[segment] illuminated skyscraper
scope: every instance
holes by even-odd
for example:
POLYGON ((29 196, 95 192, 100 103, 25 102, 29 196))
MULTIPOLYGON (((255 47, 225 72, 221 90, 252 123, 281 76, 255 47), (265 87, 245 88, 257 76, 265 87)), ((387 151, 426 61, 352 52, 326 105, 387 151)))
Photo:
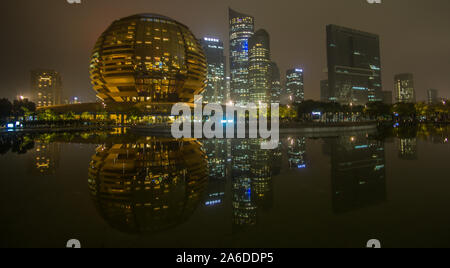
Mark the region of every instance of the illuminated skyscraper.
POLYGON ((287 70, 286 75, 286 92, 289 97, 290 101, 294 103, 302 103, 304 100, 304 70, 299 68, 297 68, 293 69, 287 70))
POLYGON ((62 86, 62 80, 60 74, 53 70, 49 70, 39 69, 31 71, 31 88, 33 92, 33 100, 36 104, 37 107, 43 107, 61 104, 62 86))
POLYGON ((249 40, 249 59, 248 78, 249 94, 250 98, 249 99, 251 103, 269 103, 271 98, 270 96, 271 84, 272 86, 271 79, 272 74, 271 72, 270 37, 266 30, 260 29, 249 40))
POLYGON ((416 97, 414 85, 414 81, 413 74, 407 73, 405 74, 400 74, 395 76, 395 82, 394 86, 395 90, 395 98, 396 102, 401 103, 415 103, 416 101, 416 97))
POLYGON ((225 76, 225 60, 223 42, 216 38, 205 37, 204 39, 200 40, 207 60, 208 69, 206 90, 202 94, 204 103, 222 103, 226 102, 226 93, 225 89, 226 85, 225 76))
POLYGON ((282 88, 281 81, 281 74, 278 66, 275 62, 271 62, 271 91, 270 89, 271 101, 273 103, 280 103, 281 101, 282 88))
POLYGON ((229 10, 230 45, 230 53, 231 97, 232 101, 236 103, 246 103, 249 101, 250 95, 248 84, 248 72, 249 50, 249 46, 248 42, 250 37, 254 34, 254 18, 248 15, 243 14, 230 9, 229 10))
POLYGON ((344 104, 350 104, 363 105, 373 101, 382 101, 381 61, 380 58, 380 41, 378 35, 373 34, 334 25, 327 25, 327 31, 328 77, 331 96, 331 100, 344 104))
POLYGON ((433 89, 429 89, 427 92, 428 99, 428 103, 431 104, 437 104, 439 102, 438 91, 439 90, 433 89))

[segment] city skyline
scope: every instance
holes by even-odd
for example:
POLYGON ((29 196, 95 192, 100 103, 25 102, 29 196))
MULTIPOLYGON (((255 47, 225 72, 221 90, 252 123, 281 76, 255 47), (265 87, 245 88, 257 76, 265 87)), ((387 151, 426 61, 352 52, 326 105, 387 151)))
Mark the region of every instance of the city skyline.
MULTIPOLYGON (((82 3, 82 5, 69 5, 65 1, 36 3, 30 1, 22 8, 5 3, 9 12, 3 19, 20 14, 25 18, 18 24, 14 32, 7 28, 3 29, 10 38, 10 42, 2 44, 2 51, 13 51, 24 50, 22 46, 31 46, 37 48, 32 51, 24 51, 18 59, 15 52, 4 56, 6 65, 10 66, 10 72, 2 74, 3 85, 0 89, 2 96, 12 98, 18 95, 31 95, 28 78, 29 70, 37 68, 51 68, 61 73, 64 85, 64 98, 78 96, 84 101, 95 101, 95 96, 89 81, 88 68, 89 57, 95 43, 96 37, 117 18, 137 13, 150 12, 167 15, 189 26, 197 38, 205 36, 216 36, 225 42, 225 55, 228 55, 228 7, 255 17, 255 29, 266 28, 272 39, 272 60, 278 63, 281 73, 290 68, 297 67, 305 69, 305 98, 318 100, 320 96, 320 80, 327 79, 323 71, 326 65, 325 28, 327 24, 335 24, 363 31, 372 32, 379 35, 381 40, 381 53, 383 72, 383 91, 393 91, 393 78, 395 74, 409 72, 414 74, 418 101, 427 100, 427 89, 432 88, 438 89, 442 97, 448 97, 450 80, 446 74, 450 68, 448 47, 450 38, 444 33, 450 23, 448 16, 428 16, 430 12, 446 14, 446 7, 450 7, 449 1, 439 1, 434 5, 416 1, 408 1, 408 14, 397 14, 406 1, 399 1, 377 5, 370 5, 365 1, 354 0, 346 4, 346 10, 340 8, 338 3, 327 1, 290 3, 290 9, 281 3, 279 9, 270 16, 272 10, 267 2, 257 1, 260 5, 254 5, 255 1, 240 3, 236 1, 225 1, 210 8, 210 12, 202 14, 204 9, 194 10, 201 5, 211 6, 207 1, 193 1, 187 6, 188 12, 183 9, 173 9, 178 1, 169 1, 163 4, 148 5, 145 1, 133 1, 126 7, 119 8, 121 1, 108 1, 108 11, 99 17, 97 12, 102 6, 103 1, 82 3), (39 17, 46 29, 37 30, 34 22, 41 10, 51 10, 45 18, 39 17), (306 16, 294 16, 299 20, 293 23, 289 18, 297 6, 302 8, 300 13, 306 16), (427 18, 425 21, 412 22, 413 16, 427 18), (432 35, 436 41, 432 43, 425 41, 427 35, 432 35), (312 17, 318 10, 322 11, 320 18, 312 17), (383 13, 383 21, 372 20, 383 13), (309 19, 308 27, 297 28, 305 22, 309 19), (394 24, 400 16, 405 22, 394 24), (22 36, 26 29, 28 36, 22 36), (350 12, 354 16, 344 16, 350 12), (363 16, 368 20, 360 20, 363 16), (71 35, 63 35, 69 31, 71 35)), ((8 26, 2 22, 2 27, 8 26)))

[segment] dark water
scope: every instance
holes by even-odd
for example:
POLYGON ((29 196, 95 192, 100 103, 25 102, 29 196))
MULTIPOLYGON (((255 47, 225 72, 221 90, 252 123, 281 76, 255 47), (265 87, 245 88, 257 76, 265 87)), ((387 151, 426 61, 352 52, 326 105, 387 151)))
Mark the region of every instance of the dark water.
POLYGON ((329 135, 318 137, 284 136, 277 151, 260 150, 260 140, 177 140, 126 134, 87 133, 79 134, 21 136, 17 137, 3 135, 0 151, 1 188, 0 247, 65 247, 67 241, 74 238, 80 240, 83 247, 364 247, 369 239, 379 239, 384 247, 450 247, 450 146, 448 142, 448 128, 431 128, 423 126, 417 129, 391 130, 386 133, 353 133, 329 135))

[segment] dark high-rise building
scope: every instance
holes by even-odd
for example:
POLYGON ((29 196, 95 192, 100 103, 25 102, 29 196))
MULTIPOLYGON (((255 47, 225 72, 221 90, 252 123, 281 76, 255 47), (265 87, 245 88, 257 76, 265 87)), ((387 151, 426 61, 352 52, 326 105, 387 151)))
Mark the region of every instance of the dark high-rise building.
POLYGON ((380 43, 379 36, 374 34, 364 32, 334 25, 327 25, 327 47, 328 69, 328 77, 330 89, 331 99, 342 104, 350 104, 363 105, 373 101, 382 101, 382 83, 381 74, 380 43))
POLYGON ((203 102, 208 103, 224 103, 226 100, 226 95, 225 66, 225 62, 224 49, 223 42, 216 38, 205 37, 204 39, 200 40, 207 60, 208 71, 207 78, 207 83, 205 91, 202 94, 203 98, 203 102))
POLYGON ((383 103, 390 105, 394 104, 393 103, 393 100, 392 91, 382 91, 383 101, 383 103))
POLYGON ((431 104, 437 104, 439 102, 438 91, 439 90, 434 89, 430 89, 427 91, 428 103, 431 104))
POLYGON ((260 29, 249 40, 249 64, 248 71, 249 101, 252 103, 269 103, 271 98, 270 96, 271 84, 271 68, 270 41, 270 37, 266 30, 260 29))
POLYGON ((36 104, 37 107, 43 107, 61 104, 62 86, 62 81, 61 77, 59 73, 53 70, 38 69, 31 71, 31 88, 33 92, 33 100, 36 104))
POLYGON ((324 102, 329 102, 330 100, 330 96, 329 85, 328 80, 322 80, 320 83, 321 97, 321 101, 324 102))
POLYGON ((400 74, 395 76, 395 82, 394 86, 395 90, 395 101, 399 103, 415 103, 416 101, 416 95, 414 85, 414 79, 413 74, 407 73, 403 74, 400 74))
POLYGON ((249 46, 248 42, 250 37, 254 34, 254 18, 248 15, 243 14, 230 9, 229 10, 230 47, 230 65, 231 83, 230 88, 232 101, 236 103, 246 103, 249 101, 250 95, 248 84, 248 72, 249 50, 249 46))
POLYGON ((271 101, 273 103, 280 103, 281 101, 282 88, 281 81, 281 74, 278 66, 275 62, 271 62, 271 71, 270 69, 271 75, 271 91, 270 89, 271 101))
POLYGON ((299 68, 295 68, 293 69, 287 70, 286 75, 286 88, 285 86, 286 94, 288 95, 290 102, 297 103, 302 103, 304 100, 304 70, 299 68))

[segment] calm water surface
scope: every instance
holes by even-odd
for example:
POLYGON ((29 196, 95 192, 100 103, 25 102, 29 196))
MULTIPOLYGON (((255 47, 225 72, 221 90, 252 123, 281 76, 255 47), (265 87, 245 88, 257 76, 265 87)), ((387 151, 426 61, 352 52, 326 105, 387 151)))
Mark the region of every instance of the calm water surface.
POLYGON ((3 135, 0 151, 1 187, 0 247, 64 247, 68 239, 79 239, 84 247, 364 247, 368 239, 380 239, 384 247, 450 247, 450 146, 448 142, 448 128, 418 131, 400 131, 388 139, 377 133, 353 133, 330 135, 319 137, 284 136, 277 151, 260 150, 261 140, 180 140, 125 134, 86 133, 80 134, 20 136, 3 135))

